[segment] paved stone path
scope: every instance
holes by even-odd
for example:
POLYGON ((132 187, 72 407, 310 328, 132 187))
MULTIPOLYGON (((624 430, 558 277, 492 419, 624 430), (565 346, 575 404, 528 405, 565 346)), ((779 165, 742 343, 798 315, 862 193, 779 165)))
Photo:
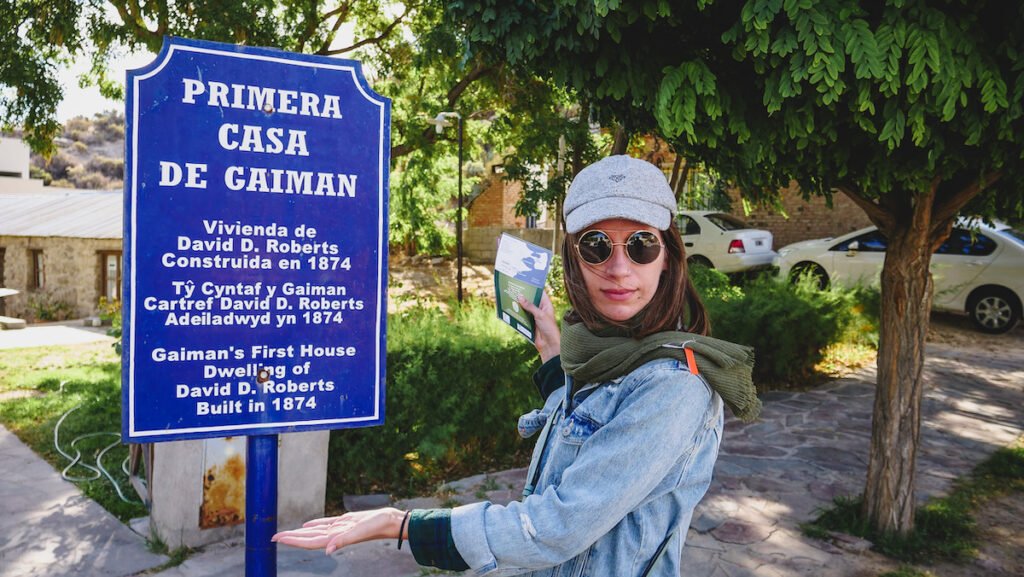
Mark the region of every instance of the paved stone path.
MULTIPOLYGON (((695 512, 684 553, 685 575, 715 577, 833 577, 876 576, 898 564, 866 550, 871 544, 845 535, 834 544, 804 537, 798 526, 815 518, 817 509, 830 506, 835 496, 852 496, 863 492, 870 438, 875 372, 872 367, 808 392, 772 392, 764 396, 764 410, 758 422, 746 425, 732 418, 727 419, 720 457, 710 491, 695 512)), ((922 408, 922 432, 917 465, 916 496, 920 502, 947 493, 953 480, 964 475, 994 451, 1015 441, 1024 431, 1024 329, 982 347, 963 349, 954 344, 929 344, 925 372, 926 387, 922 408)), ((443 501, 466 503, 486 499, 502 503, 516 498, 525 481, 525 469, 490 475, 481 475, 448 485, 443 501)), ((400 507, 438 507, 439 498, 420 498, 399 503, 400 507)))
MULTIPOLYGON (((870 440, 875 371, 865 370, 807 393, 771 393, 765 396, 765 409, 759 422, 747 425, 734 421, 727 424, 713 486, 695 514, 684 556, 696 575, 741 577, 878 575, 868 569, 883 561, 861 551, 870 544, 853 539, 837 546, 802 536, 798 525, 814 518, 816 509, 829 506, 835 496, 853 496, 863 491, 870 440)), ((981 460, 1024 434, 1024 354, 1019 336, 1014 345, 990 350, 962 350, 952 345, 928 345, 925 372, 926 388, 922 405, 922 432, 917 464, 916 497, 920 502, 947 493, 953 480, 968 473, 981 460)))
MULTIPOLYGON (((685 575, 704 577, 874 577, 897 564, 865 550, 868 544, 851 539, 833 544, 803 537, 798 526, 838 495, 856 495, 863 487, 869 443, 874 371, 864 370, 809 392, 767 394, 761 421, 747 425, 728 419, 712 488, 696 511, 684 554, 685 575)), ((969 348, 943 342, 928 345, 922 434, 917 467, 917 496, 920 501, 946 492, 954 479, 965 474, 997 448, 1008 445, 1024 433, 1024 328, 998 339, 981 338, 969 348)), ((136 575, 142 568, 159 565, 161 558, 145 559, 141 537, 121 534, 126 528, 56 477, 56 472, 0 428, 0 562, 0 575, 136 575), (21 473, 40 465, 48 470, 21 473)), ((358 546, 327 559, 323 554, 279 549, 279 576, 315 575, 423 576, 406 549, 396 552, 394 542, 384 541, 358 546)), ((525 469, 472 477, 447 485, 439 495, 400 502, 399 507, 428 507, 486 499, 503 503, 518 497, 524 481, 525 469)), ((149 574, 170 577, 197 577, 244 574, 244 544, 237 541, 207 548, 176 568, 149 574)), ((1021 568, 1002 568, 1010 575, 1021 568)), ((362 503, 380 505, 364 497, 362 503)))
POLYGON ((92 500, 84 496, 75 485, 62 479, 57 471, 34 453, 5 428, 0 426, 0 545, 0 576, 13 577, 77 575, 93 577, 118 577, 132 574, 164 563, 168 558, 146 551, 145 541, 92 500))

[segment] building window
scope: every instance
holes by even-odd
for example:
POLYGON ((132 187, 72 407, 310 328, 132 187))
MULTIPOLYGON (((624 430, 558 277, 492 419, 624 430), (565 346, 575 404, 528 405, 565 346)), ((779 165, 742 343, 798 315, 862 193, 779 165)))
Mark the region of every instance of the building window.
POLYGON ((99 253, 100 292, 100 296, 106 298, 108 301, 121 300, 122 272, 122 255, 121 251, 104 251, 99 253))
POLYGON ((43 249, 29 249, 29 267, 28 290, 38 290, 43 288, 45 284, 45 275, 43 253, 43 249))

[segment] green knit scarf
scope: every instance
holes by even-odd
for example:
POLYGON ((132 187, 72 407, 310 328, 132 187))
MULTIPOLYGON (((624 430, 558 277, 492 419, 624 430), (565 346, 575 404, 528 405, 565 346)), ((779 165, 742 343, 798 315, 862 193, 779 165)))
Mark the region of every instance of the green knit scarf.
POLYGON ((754 352, 752 348, 709 337, 678 331, 661 332, 639 339, 624 336, 622 329, 608 328, 594 334, 581 322, 563 325, 561 341, 561 363, 565 373, 572 376, 578 386, 602 382, 625 375, 649 361, 660 358, 672 358, 685 362, 685 347, 693 350, 698 370, 736 416, 745 422, 755 421, 762 409, 751 376, 754 363, 754 352))

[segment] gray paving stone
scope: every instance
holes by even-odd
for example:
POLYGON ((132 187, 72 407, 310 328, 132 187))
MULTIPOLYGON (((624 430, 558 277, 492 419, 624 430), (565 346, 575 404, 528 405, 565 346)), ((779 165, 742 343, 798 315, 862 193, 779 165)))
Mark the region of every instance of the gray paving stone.
POLYGON ((343 501, 344 506, 347 511, 362 511, 386 507, 392 504, 390 495, 386 494, 370 494, 366 495, 343 495, 343 501))
POLYGON ((711 533, 716 539, 722 542, 743 545, 748 545, 763 541, 768 538, 772 530, 770 526, 759 525, 737 520, 730 519, 712 530, 711 533))
MULTIPOLYGON (((763 394, 765 406, 762 421, 748 425, 728 416, 720 457, 709 493, 696 509, 683 554, 685 577, 867 577, 879 574, 877 554, 864 550, 868 544, 842 541, 847 549, 803 536, 798 525, 814 516, 817 507, 828 506, 834 497, 861 494, 866 472, 875 371, 868 369, 812 391, 763 394)), ((91 502, 4 430, 0 434, 0 577, 48 575, 134 575, 146 567, 136 561, 142 539, 102 512, 92 514, 91 502)), ((1024 390, 1020 383, 1024 358, 1023 333, 1007 337, 1016 345, 976 351, 949 345, 928 345, 915 495, 920 501, 948 492, 952 480, 968 472, 979 461, 1024 433, 1024 390)), ((371 575, 375 577, 409 577, 423 575, 406 548, 399 552, 392 540, 357 545, 331 556, 279 547, 279 576, 288 577, 303 575, 371 575)), ((429 496, 397 502, 400 508, 437 508, 442 498, 465 502, 487 499, 500 503, 518 497, 525 479, 525 469, 478 475, 450 483, 443 496, 429 496)), ((207 577, 244 574, 244 545, 238 541, 206 548, 178 567, 157 573, 154 577, 207 577)))

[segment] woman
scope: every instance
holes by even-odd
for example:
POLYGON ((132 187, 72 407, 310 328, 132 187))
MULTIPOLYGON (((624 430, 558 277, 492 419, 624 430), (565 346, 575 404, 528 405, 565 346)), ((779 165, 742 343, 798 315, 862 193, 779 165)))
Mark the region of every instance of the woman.
POLYGON ((544 363, 534 379, 546 400, 544 407, 520 418, 519 430, 525 437, 540 432, 522 501, 503 506, 482 502, 450 509, 402 511, 388 508, 311 521, 301 529, 279 533, 274 541, 304 548, 325 548, 328 554, 343 546, 373 539, 407 540, 418 563, 450 570, 472 569, 478 575, 609 576, 679 576, 681 551, 693 510, 709 486, 722 432, 722 397, 739 416, 753 419, 760 407, 749 379, 754 360, 750 349, 706 337, 710 327, 701 301, 688 277, 682 241, 673 221, 677 204, 662 172, 648 162, 615 155, 583 169, 572 182, 564 204, 566 238, 563 248, 564 277, 571 305, 559 334, 550 300, 545 296, 540 307, 520 301, 537 321, 536 345, 544 363))

